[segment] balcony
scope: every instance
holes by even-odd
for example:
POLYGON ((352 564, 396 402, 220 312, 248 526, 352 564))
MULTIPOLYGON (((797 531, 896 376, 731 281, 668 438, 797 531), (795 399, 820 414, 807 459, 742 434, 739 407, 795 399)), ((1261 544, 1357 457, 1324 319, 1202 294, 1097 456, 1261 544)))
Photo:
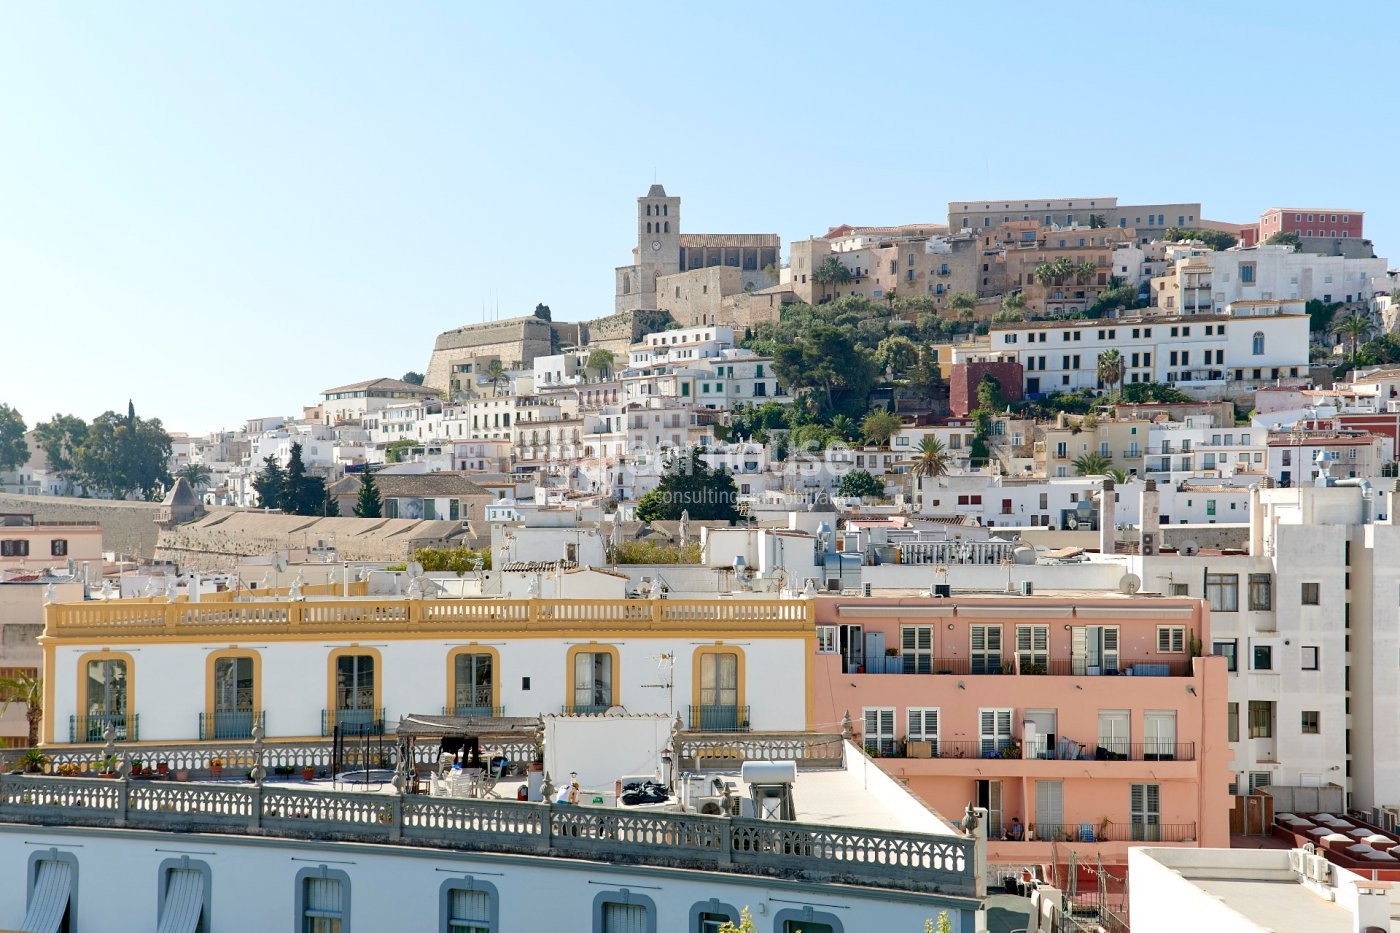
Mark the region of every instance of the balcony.
POLYGON ((1170 824, 1141 822, 1122 824, 1107 822, 1091 822, 1052 824, 1035 821, 1032 841, 1105 842, 1194 842, 1197 838, 1195 823, 1170 824))
POLYGON ((1122 451, 1121 456, 1127 459, 1136 459, 1144 456, 1145 452, 1143 449, 1135 447, 1131 447, 1122 451))
POLYGON ((612 707, 607 704, 576 704, 561 706, 561 713, 568 716, 601 715, 607 712, 612 707))
MULTIPOLYGON (((1102 745, 1079 745, 1076 757, 1060 757, 1055 750, 1046 748, 1041 754, 1023 756, 1020 744, 1004 738, 992 739, 982 740, 944 740, 932 739, 903 743, 895 748, 898 753, 889 757, 943 759, 989 759, 1067 761, 1196 761, 1195 742, 1176 742, 1162 741, 1142 743, 1126 743, 1112 742, 1102 745)), ((871 742, 866 749, 875 748, 871 742)))
POLYGON ((343 726, 359 734, 383 734, 385 714, 384 708, 376 709, 338 709, 332 710, 322 709, 322 736, 332 736, 337 726, 343 726))
POLYGON ((444 716, 489 718, 495 717, 497 718, 505 715, 505 708, 501 706, 488 705, 467 705, 441 708, 444 716))
MULTIPOLYGON (((1025 662, 1020 665, 1019 676, 1112 676, 1179 677, 1192 676, 1192 660, 1123 659, 1107 664, 1091 664, 1085 659, 1052 658, 1045 661, 1025 662)), ((908 674, 969 676, 1018 674, 1014 656, 989 655, 976 658, 941 658, 924 655, 882 657, 883 670, 876 670, 876 659, 861 673, 882 674, 908 674)), ((845 673, 856 673, 847 662, 845 673)))
POLYGON ((750 706, 718 705, 691 705, 689 709, 688 721, 691 731, 706 732, 748 732, 750 727, 750 706))
POLYGON ((106 729, 109 725, 113 728, 116 741, 139 741, 139 714, 94 714, 84 716, 74 715, 70 717, 69 743, 85 742, 89 743, 104 742, 106 729))
POLYGON ((199 713, 199 740, 223 740, 248 739, 252 737, 252 730, 255 723, 265 731, 265 711, 216 711, 212 714, 199 713))

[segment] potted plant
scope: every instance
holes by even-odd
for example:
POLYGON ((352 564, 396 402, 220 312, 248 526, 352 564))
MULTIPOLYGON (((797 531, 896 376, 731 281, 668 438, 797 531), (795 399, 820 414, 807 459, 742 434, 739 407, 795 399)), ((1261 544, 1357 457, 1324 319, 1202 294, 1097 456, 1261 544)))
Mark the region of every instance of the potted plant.
POLYGON ((23 772, 29 774, 42 774, 50 762, 50 758, 38 749, 32 748, 25 751, 19 758, 17 762, 23 772))
POLYGON ((130 772, 133 777, 139 777, 142 773, 142 759, 136 758, 131 760, 131 770, 130 772))
POLYGON ((58 765, 55 770, 59 776, 70 777, 78 777, 81 769, 76 762, 65 762, 58 765))
POLYGON ((274 775, 282 777, 290 777, 295 773, 295 769, 293 767, 286 765, 278 765, 273 768, 274 775))
POLYGON ((210 760, 209 767, 214 780, 220 780, 223 769, 223 762, 221 758, 216 757, 210 760))
POLYGON ((189 780, 190 774, 189 770, 184 768, 176 769, 175 778, 179 782, 186 782, 189 780))
POLYGON ((315 775, 315 769, 313 765, 307 764, 302 769, 302 777, 304 781, 310 781, 314 779, 315 775))
POLYGON ((157 774, 164 776, 168 776, 169 772, 169 765, 167 761, 158 761, 156 767, 157 774))
POLYGON ((104 778, 116 778, 117 757, 114 755, 107 755, 97 762, 98 776, 104 778))

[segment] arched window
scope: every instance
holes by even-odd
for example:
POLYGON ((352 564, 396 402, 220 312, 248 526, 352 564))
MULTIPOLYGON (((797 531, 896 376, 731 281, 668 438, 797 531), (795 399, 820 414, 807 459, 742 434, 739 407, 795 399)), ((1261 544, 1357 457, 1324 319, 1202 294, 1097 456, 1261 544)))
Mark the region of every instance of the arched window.
POLYGON ((1264 333, 1260 331, 1256 331, 1253 335, 1252 342, 1252 351, 1253 355, 1263 355, 1265 351, 1265 337, 1264 333))
POLYGON ((652 211, 652 207, 649 203, 646 207, 646 215, 651 217, 652 211))
POLYGON ((664 224, 664 231, 665 233, 669 233, 669 221, 665 221, 664 224))
POLYGON ((649 235, 652 231, 652 226, 651 222, 647 222, 646 227, 646 231, 649 235))

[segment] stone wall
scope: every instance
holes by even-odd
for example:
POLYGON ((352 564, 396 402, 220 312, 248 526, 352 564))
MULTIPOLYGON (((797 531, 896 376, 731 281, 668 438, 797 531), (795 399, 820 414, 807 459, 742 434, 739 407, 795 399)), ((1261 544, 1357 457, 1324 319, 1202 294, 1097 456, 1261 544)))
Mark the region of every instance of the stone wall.
POLYGON ((32 513, 37 521, 64 521, 97 522, 102 528, 104 550, 129 558, 151 558, 154 553, 159 529, 155 522, 161 503, 119 501, 65 497, 0 495, 0 512, 32 513))
POLYGON ((425 376, 425 385, 443 392, 449 391, 453 364, 478 358, 498 358, 508 367, 530 364, 536 357, 553 353, 559 336, 555 327, 565 331, 572 327, 571 334, 577 339, 577 325, 563 324, 557 325, 532 315, 506 320, 466 325, 440 334, 436 339, 425 376))
POLYGON ((583 340, 589 348, 603 348, 611 351, 624 361, 628 348, 646 334, 661 331, 673 326, 675 322, 669 312, 662 310, 632 310, 618 313, 586 322, 579 326, 583 340))

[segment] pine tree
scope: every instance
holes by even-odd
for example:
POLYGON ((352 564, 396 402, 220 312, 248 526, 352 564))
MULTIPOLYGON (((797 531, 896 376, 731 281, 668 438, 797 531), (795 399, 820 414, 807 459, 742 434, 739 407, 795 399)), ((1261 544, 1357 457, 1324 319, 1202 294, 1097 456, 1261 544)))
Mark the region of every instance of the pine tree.
POLYGON ((358 499, 354 510, 357 517, 366 518, 380 518, 382 514, 382 502, 374 480, 373 474, 367 470, 361 474, 361 484, 358 499))
POLYGON ((263 459, 264 466, 252 483, 258 498, 259 506, 266 509, 281 509, 283 505, 283 496, 286 484, 286 475, 275 456, 269 455, 263 459))
MULTIPOLYGON (((292 514, 303 515, 307 514, 307 479, 305 467, 302 457, 302 446, 298 443, 292 443, 289 460, 285 472, 283 490, 281 500, 283 511, 292 514)), ((319 512, 320 501, 317 499, 316 506, 319 512)))

